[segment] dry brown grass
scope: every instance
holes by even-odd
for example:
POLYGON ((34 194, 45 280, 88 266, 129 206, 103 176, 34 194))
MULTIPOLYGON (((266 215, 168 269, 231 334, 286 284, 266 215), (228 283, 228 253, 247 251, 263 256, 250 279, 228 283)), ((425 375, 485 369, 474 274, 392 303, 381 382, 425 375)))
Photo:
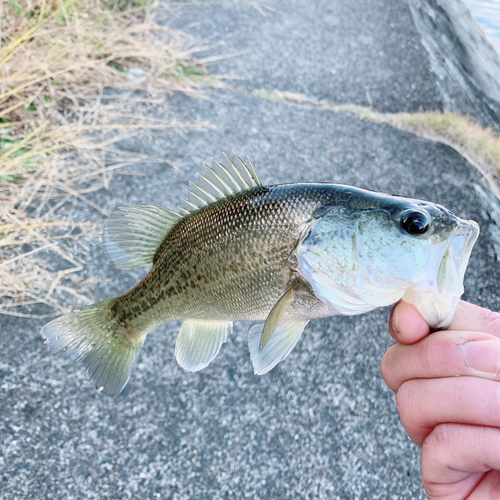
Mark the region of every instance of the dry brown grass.
POLYGON ((38 314, 51 315, 63 312, 68 301, 84 304, 92 300, 79 272, 83 265, 75 256, 90 243, 84 236, 95 236, 98 232, 94 224, 74 219, 75 208, 85 202, 98 211, 105 212, 86 197, 87 193, 107 186, 114 170, 146 161, 169 161, 121 152, 115 144, 126 137, 158 131, 178 131, 185 127, 202 127, 206 124, 147 119, 147 110, 168 92, 180 91, 200 97, 200 82, 204 68, 191 57, 197 49, 193 41, 180 32, 157 24, 154 17, 154 5, 137 8, 126 1, 123 9, 112 9, 101 0, 75 1, 57 0, 0 1, 0 313, 24 316, 33 314, 30 308, 33 303, 45 304, 45 310, 38 309, 38 314), (110 95, 104 90, 109 87, 116 90, 110 95))

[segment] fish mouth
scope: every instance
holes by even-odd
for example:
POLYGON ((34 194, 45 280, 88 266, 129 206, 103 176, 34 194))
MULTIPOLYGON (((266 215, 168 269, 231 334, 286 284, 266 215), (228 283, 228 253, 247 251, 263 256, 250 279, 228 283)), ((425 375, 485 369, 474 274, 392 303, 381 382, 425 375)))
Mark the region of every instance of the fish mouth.
POLYGON ((473 247, 479 235, 479 225, 474 221, 466 221, 459 218, 459 224, 452 237, 444 254, 439 268, 438 279, 438 289, 440 293, 449 293, 457 289, 458 285, 463 287, 463 281, 465 273, 473 247))
POLYGON ((426 280, 425 284, 418 285, 407 290, 402 299, 413 304, 432 328, 446 328, 451 324, 460 298, 464 291, 463 283, 464 277, 472 250, 480 231, 479 226, 475 221, 458 219, 458 225, 444 247, 438 244, 433 252, 435 257, 439 262, 437 273, 433 278, 426 280))

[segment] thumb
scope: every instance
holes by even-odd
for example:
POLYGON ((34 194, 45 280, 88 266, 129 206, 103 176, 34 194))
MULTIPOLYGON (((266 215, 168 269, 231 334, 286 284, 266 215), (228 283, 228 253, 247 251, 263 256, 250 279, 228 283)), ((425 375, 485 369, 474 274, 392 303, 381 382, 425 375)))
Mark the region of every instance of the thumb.
POLYGON ((423 318, 414 306, 403 301, 399 301, 394 307, 391 313, 389 324, 389 329, 392 336, 399 343, 408 345, 413 344, 421 340, 430 333, 430 327, 423 318))
MULTIPOLYGON (((399 343, 408 345, 413 344, 421 340, 430 333, 430 328, 420 314, 413 305, 400 301, 394 307, 391 313, 389 329, 392 336, 399 343)), ((465 301, 460 301, 457 306, 456 312, 453 320, 447 330, 456 331, 481 332, 488 333, 500 338, 500 314, 465 301)))

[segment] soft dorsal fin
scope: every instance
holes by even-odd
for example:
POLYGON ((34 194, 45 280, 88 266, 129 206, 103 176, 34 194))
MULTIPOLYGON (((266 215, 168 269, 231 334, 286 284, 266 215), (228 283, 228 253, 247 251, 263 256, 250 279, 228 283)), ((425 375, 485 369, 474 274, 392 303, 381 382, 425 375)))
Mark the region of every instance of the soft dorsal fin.
POLYGON ((145 266, 153 263, 153 259, 159 247, 175 222, 183 217, 168 208, 151 205, 141 205, 137 206, 122 207, 111 214, 107 219, 104 230, 104 243, 106 252, 109 258, 118 269, 130 269, 145 266))
POLYGON ((183 201, 184 203, 179 207, 181 215, 186 215, 219 199, 262 185, 252 161, 248 158, 249 165, 245 164, 239 156, 234 153, 236 160, 232 160, 223 152, 225 160, 221 163, 212 158, 213 162, 212 168, 205 164, 206 170, 204 175, 199 175, 198 183, 192 183, 187 196, 183 201))

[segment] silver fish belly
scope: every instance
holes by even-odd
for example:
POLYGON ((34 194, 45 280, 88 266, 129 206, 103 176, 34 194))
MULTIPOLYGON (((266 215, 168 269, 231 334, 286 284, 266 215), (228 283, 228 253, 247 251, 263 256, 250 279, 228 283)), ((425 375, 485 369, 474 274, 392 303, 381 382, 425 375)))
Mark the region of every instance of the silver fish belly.
POLYGON ((148 332, 157 325, 179 319, 184 320, 176 344, 176 360, 187 370, 195 371, 209 365, 231 333, 233 321, 266 321, 250 329, 249 346, 255 373, 264 374, 287 356, 296 344, 309 320, 327 316, 360 314, 403 299, 413 304, 432 327, 445 327, 450 323, 463 288, 463 278, 479 229, 475 222, 459 219, 448 210, 436 204, 334 184, 292 184, 262 186, 252 163, 246 164, 237 156, 234 162, 227 157, 225 163, 215 163, 189 192, 180 213, 150 205, 124 208, 111 215, 106 225, 104 237, 107 254, 117 267, 127 269, 152 264, 149 274, 128 293, 56 319, 44 327, 42 334, 54 350, 84 363, 98 389, 112 395, 118 394, 127 382, 133 365, 148 332))

